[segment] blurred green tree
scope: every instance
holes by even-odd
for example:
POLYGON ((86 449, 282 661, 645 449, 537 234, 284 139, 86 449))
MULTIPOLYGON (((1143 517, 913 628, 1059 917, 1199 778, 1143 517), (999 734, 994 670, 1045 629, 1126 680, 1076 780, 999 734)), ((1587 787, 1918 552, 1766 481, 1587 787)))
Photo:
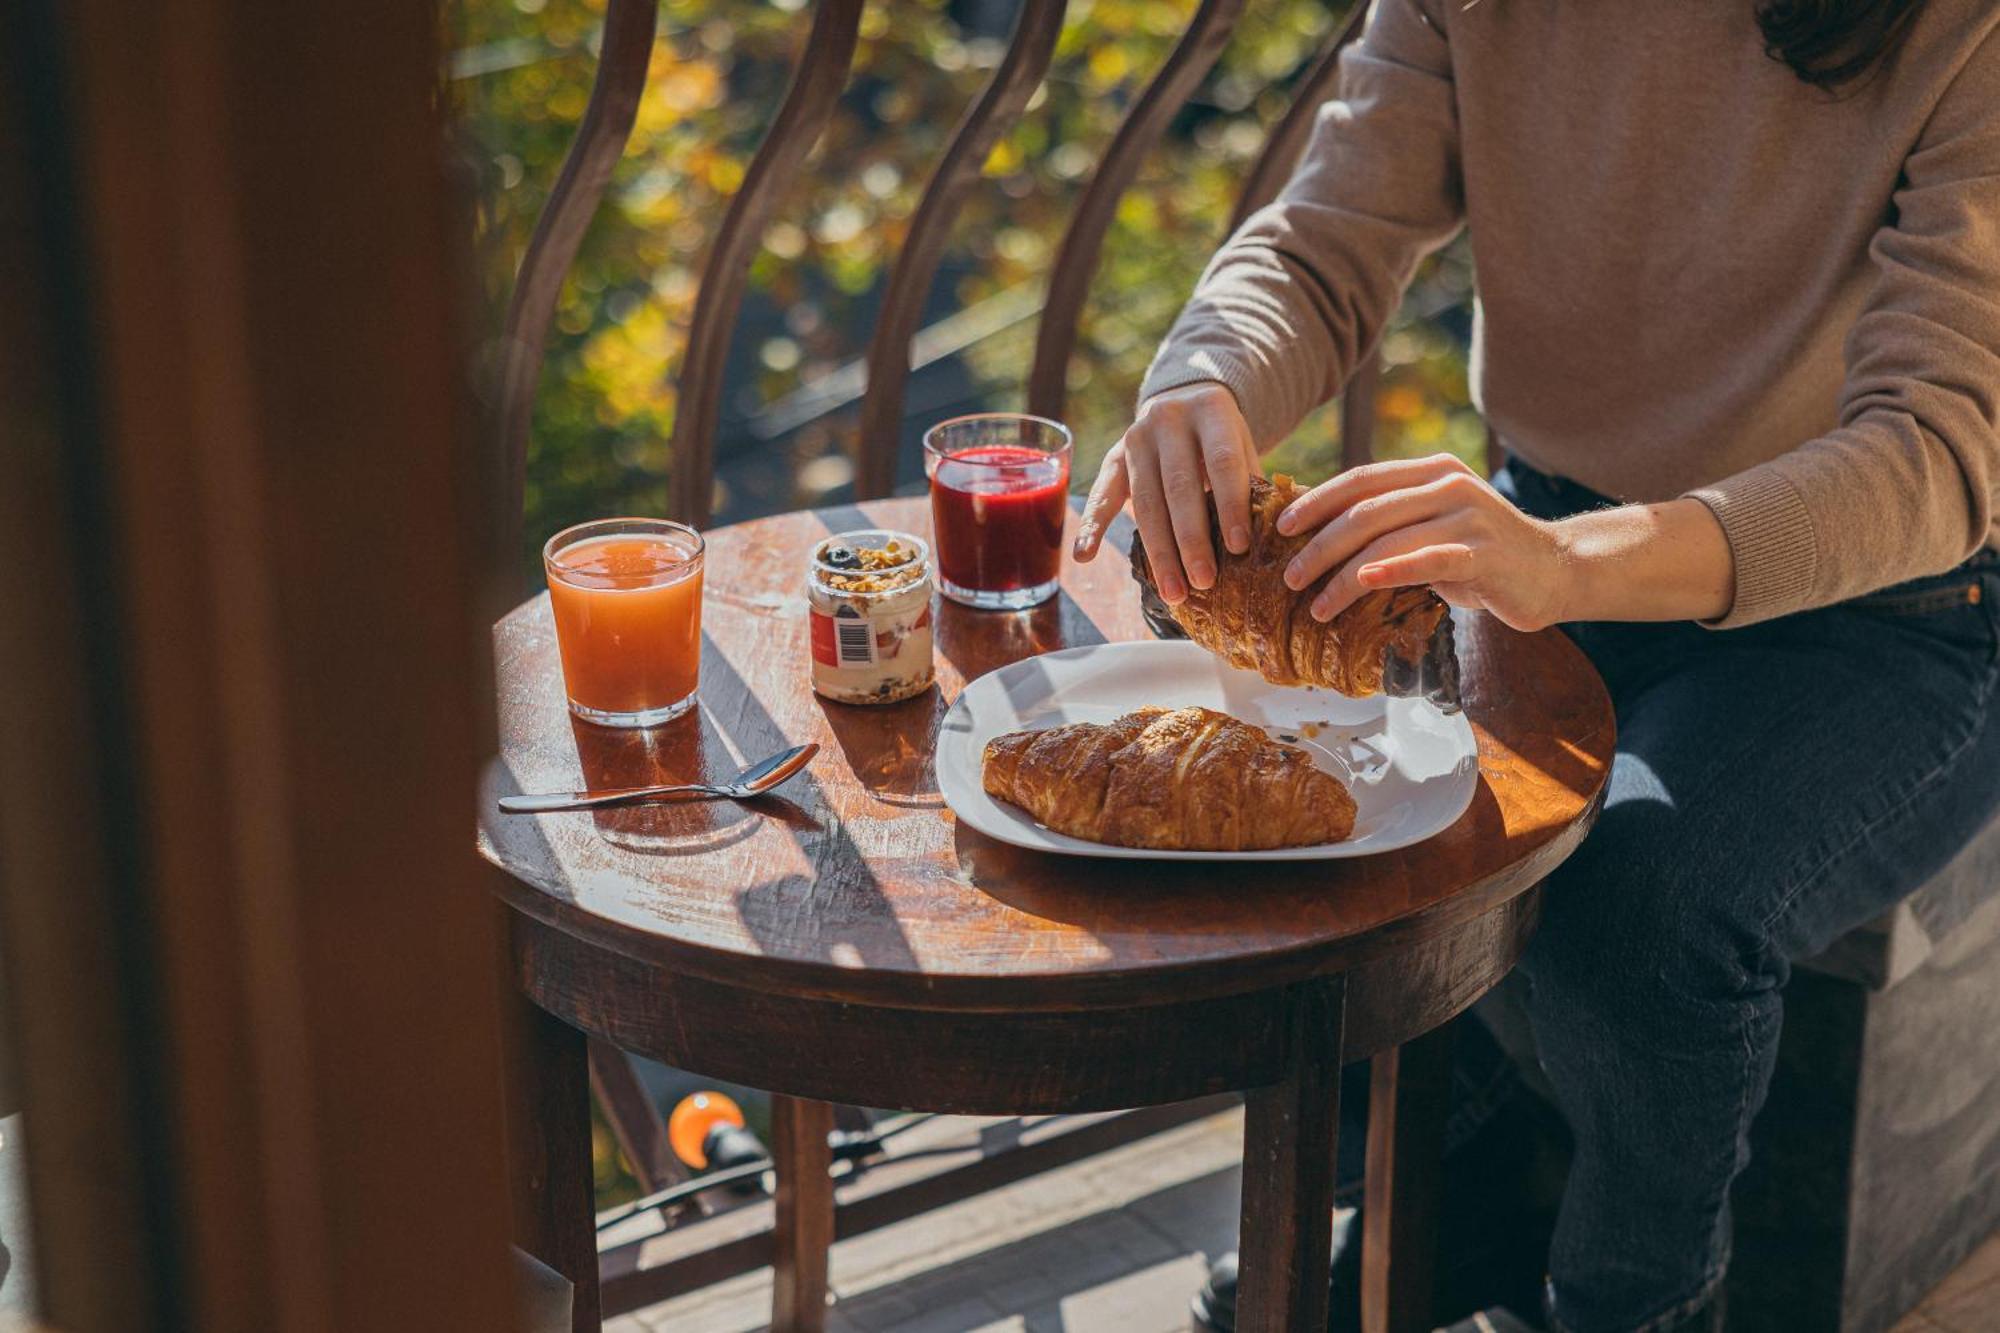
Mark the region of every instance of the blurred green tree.
MULTIPOLYGON (((806 0, 663 0, 660 33, 632 141, 562 293, 535 412, 527 494, 529 543, 570 522, 611 512, 658 512, 666 502, 667 442, 701 257, 781 94, 806 23, 806 0)), ((833 123, 768 229, 751 273, 753 369, 728 388, 737 419, 747 403, 770 403, 864 354, 871 303, 950 128, 1004 52, 1004 33, 982 32, 996 5, 900 0, 867 8, 853 75, 833 123)), ((1199 93, 1149 158, 1109 232, 1072 363, 1069 417, 1079 436, 1078 487, 1128 419, 1135 389, 1154 348, 1222 233, 1244 171, 1343 7, 1320 0, 1257 0, 1199 93)), ((949 305, 992 312, 987 331, 961 353, 974 393, 958 410, 1019 405, 1042 281, 1075 199, 1125 111, 1192 16, 1195 0, 1074 0, 1049 77, 986 164, 987 183, 960 215, 943 272, 949 305)), ((488 327, 498 330, 517 264, 587 99, 604 0, 457 0, 448 11, 456 48, 449 88, 478 178, 479 273, 488 327)), ((1472 286, 1468 254, 1457 245, 1427 264, 1383 347, 1389 370, 1378 403, 1378 453, 1476 452, 1484 433, 1466 395, 1465 307, 1472 286)), ((816 418, 758 445, 757 487, 719 496, 722 519, 839 498, 850 476, 852 411, 816 418)), ((1271 466, 1315 478, 1338 464, 1334 416, 1320 412, 1272 456, 1271 466)))

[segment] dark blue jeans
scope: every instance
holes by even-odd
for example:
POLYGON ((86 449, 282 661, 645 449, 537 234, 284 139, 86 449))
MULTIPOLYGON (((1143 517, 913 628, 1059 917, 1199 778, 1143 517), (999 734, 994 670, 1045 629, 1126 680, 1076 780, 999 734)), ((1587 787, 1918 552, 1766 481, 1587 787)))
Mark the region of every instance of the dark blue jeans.
MULTIPOLYGON (((1789 968, 1884 911, 1942 867, 2000 808, 2000 559, 1987 551, 1957 570, 1836 606, 1724 632, 1689 624, 1580 623, 1566 628, 1607 680, 1620 728, 1605 806, 1591 835, 1546 884, 1543 920, 1524 960, 1529 1015, 1542 1066, 1575 1135, 1575 1155, 1549 1258, 1551 1317, 1570 1333, 1631 1333, 1663 1325, 1705 1304, 1729 1261, 1728 1190, 1747 1159, 1746 1136, 1771 1077, 1789 968)), ((1552 519, 1611 502, 1580 487, 1510 464, 1497 482, 1524 511, 1552 519)))

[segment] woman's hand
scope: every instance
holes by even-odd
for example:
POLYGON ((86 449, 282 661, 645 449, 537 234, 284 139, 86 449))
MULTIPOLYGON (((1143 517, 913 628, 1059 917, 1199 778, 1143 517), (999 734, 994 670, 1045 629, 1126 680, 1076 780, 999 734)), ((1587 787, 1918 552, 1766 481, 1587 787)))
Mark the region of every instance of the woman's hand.
MULTIPOLYGON (((1451 605, 1485 609, 1515 629, 1532 630, 1572 620, 1713 620, 1728 614, 1734 597, 1734 558, 1721 525, 1705 503, 1689 498, 1608 508, 1552 522, 1528 517, 1454 456, 1369 464, 1350 470, 1302 495, 1277 520, 1284 535, 1316 531, 1283 575, 1289 587, 1302 591, 1320 583, 1309 612, 1328 621, 1369 590, 1428 583, 1451 605)), ((1205 381, 1161 393, 1146 401, 1133 425, 1107 455, 1084 510, 1073 553, 1079 561, 1091 560, 1119 509, 1129 497, 1162 598, 1171 604, 1214 584, 1216 565, 1204 492, 1212 491, 1226 549, 1237 554, 1249 549, 1248 486, 1258 461, 1251 432, 1228 388, 1205 381)))
POLYGON ((1705 503, 1691 498, 1609 507, 1550 522, 1523 514, 1457 458, 1440 455, 1422 459, 1362 465, 1301 495, 1278 519, 1279 531, 1291 535, 1319 528, 1284 572, 1287 585, 1301 591, 1324 579, 1309 609, 1321 621, 1333 617, 1369 590, 1427 583, 1452 605, 1485 609, 1515 629, 1533 630, 1568 621, 1714 620, 1728 614, 1734 597, 1734 556, 1720 523, 1705 503))
POLYGON ((1200 382, 1158 393, 1142 404, 1136 420, 1107 454, 1084 509, 1074 547, 1076 560, 1092 560, 1111 521, 1129 497, 1161 597, 1171 605, 1185 600, 1189 585, 1202 590, 1213 585, 1216 571, 1215 552, 1208 516, 1207 493, 1212 490, 1226 548, 1236 554, 1249 549, 1248 481, 1258 465, 1252 434, 1232 393, 1218 382, 1200 382))
POLYGON ((1442 454, 1420 459, 1369 464, 1352 469, 1316 487, 1293 502, 1278 518, 1279 531, 1288 536, 1319 529, 1283 572, 1288 587, 1302 591, 1325 579, 1309 608, 1317 620, 1330 620, 1370 590, 1429 583, 1451 605, 1485 609, 1515 629, 1536 630, 1565 618, 1573 569, 1563 525, 1526 516, 1456 457, 1442 454))

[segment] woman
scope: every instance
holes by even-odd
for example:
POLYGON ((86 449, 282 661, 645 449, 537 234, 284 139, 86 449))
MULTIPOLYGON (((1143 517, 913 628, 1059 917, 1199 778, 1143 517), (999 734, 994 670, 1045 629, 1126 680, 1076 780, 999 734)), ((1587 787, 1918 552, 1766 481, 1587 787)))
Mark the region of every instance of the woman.
POLYGON ((1523 629, 1565 625, 1609 682, 1621 731, 1605 809, 1590 839, 1548 883, 1544 921, 1524 963, 1537 1051, 1577 1143, 1548 1262, 1550 1322, 1575 1333, 1702 1327, 1728 1260, 1727 1195, 1772 1069, 1787 968, 1888 907, 1938 868, 2000 809, 1995 497, 2000 455, 2000 13, 1987 0, 1378 0, 1295 176, 1216 255, 1145 379, 1136 421, 1104 460, 1075 550, 1086 561, 1128 497, 1167 601, 1214 578, 1214 543, 1244 549, 1246 478, 1265 449, 1338 387, 1379 332, 1420 258, 1468 227, 1482 305, 1473 361, 1477 400, 1511 460, 1494 486, 1447 457, 1359 467, 1312 490, 1280 524, 1317 535, 1285 577, 1325 619, 1366 589, 1418 582, 1523 629), (1222 531, 1209 532, 1203 488, 1214 490, 1222 531))

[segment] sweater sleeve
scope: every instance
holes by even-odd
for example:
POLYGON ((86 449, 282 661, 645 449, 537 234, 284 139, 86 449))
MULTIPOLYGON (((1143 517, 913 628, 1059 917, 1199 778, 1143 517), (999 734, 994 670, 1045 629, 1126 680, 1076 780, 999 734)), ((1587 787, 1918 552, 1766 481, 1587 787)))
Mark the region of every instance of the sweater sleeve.
POLYGON ((1140 390, 1140 399, 1194 381, 1215 380, 1230 387, 1261 449, 1275 445, 1311 410, 1334 395, 1379 333, 1422 257, 1449 241, 1463 219, 1454 85, 1443 17, 1425 11, 1430 0, 1375 0, 1363 32, 1341 57, 1340 95, 1322 106, 1301 162, 1277 200, 1251 216, 1214 256, 1156 356, 1140 390))
POLYGON ((1727 628, 1831 603, 1956 566, 1989 540, 2000 478, 2000 40, 1990 36, 1951 82, 1905 162, 1890 221, 1870 242, 1877 284, 1846 342, 1846 377, 1837 429, 1758 466, 1691 493, 1717 514, 1735 556, 1736 586, 1732 610, 1714 625, 1727 628))

